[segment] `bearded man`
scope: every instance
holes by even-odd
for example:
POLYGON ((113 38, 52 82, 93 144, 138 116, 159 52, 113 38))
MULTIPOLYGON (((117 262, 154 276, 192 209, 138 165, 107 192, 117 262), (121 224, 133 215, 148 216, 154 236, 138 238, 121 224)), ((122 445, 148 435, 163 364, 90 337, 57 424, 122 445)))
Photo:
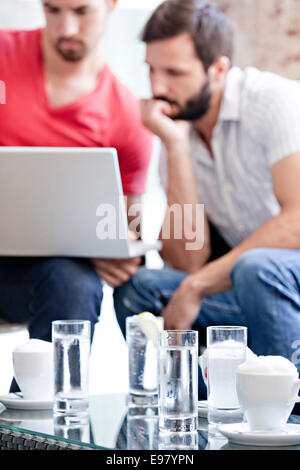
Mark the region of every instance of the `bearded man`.
POLYGON ((161 234, 163 248, 161 252, 166 267, 160 271, 142 268, 116 292, 115 303, 119 324, 124 332, 126 317, 146 310, 164 317, 165 329, 196 329, 203 333, 209 325, 242 325, 248 327, 248 346, 258 355, 281 355, 294 362, 300 372, 300 110, 300 85, 292 80, 251 67, 242 70, 233 64, 233 25, 227 16, 216 4, 200 0, 167 0, 154 11, 143 31, 143 39, 146 44, 146 61, 149 67, 153 98, 142 102, 144 124, 162 141, 161 179, 166 191, 168 204, 161 234), (186 217, 177 218, 177 225, 168 238, 163 236, 165 225, 170 223, 170 212, 176 205, 186 217), (201 228, 203 244, 195 249, 190 249, 197 237, 197 208, 203 204, 205 216, 201 228), (182 237, 176 236, 175 229, 183 223, 182 237), (184 234, 194 234, 194 240, 184 234))

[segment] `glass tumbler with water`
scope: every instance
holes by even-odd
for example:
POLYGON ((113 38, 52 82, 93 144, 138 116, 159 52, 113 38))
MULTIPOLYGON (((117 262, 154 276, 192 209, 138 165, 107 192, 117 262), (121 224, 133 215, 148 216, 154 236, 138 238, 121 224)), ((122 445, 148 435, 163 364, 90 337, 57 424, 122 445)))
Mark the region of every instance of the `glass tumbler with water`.
POLYGON ((52 338, 54 353, 54 412, 69 415, 78 416, 82 413, 87 413, 89 401, 88 391, 89 371, 90 346, 91 340, 91 328, 90 321, 84 320, 63 320, 52 322, 52 338))
POLYGON ((156 317, 150 313, 146 312, 139 315, 135 315, 126 319, 126 339, 128 347, 129 383, 129 404, 145 406, 157 406, 158 400, 158 372, 157 368, 158 356, 158 333, 163 330, 163 317, 156 317))
POLYGON ((208 421, 210 424, 231 423, 243 421, 243 415, 240 408, 236 390, 236 371, 239 365, 246 361, 247 339, 247 328, 239 326, 212 326, 207 328, 207 363, 208 385, 208 421))
POLYGON ((198 412, 198 332, 190 330, 169 330, 160 333, 159 359, 159 427, 161 432, 191 432, 197 430, 198 412))

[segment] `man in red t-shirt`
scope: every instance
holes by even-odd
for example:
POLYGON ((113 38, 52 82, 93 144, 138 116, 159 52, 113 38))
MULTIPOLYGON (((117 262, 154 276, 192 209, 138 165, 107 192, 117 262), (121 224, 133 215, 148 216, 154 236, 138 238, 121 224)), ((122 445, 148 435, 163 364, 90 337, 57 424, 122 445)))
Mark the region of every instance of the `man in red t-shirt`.
MULTIPOLYGON (((42 0, 47 24, 45 28, 32 31, 0 30, 0 81, 5 84, 5 104, 0 104, 0 146, 83 147, 115 147, 118 152, 120 169, 124 193, 127 197, 127 206, 138 202, 145 189, 146 176, 152 148, 152 136, 141 124, 138 101, 116 78, 105 63, 99 49, 99 41, 104 31, 109 13, 114 9, 118 0, 42 0)), ((137 258, 129 260, 84 260, 61 258, 0 258, 0 316, 10 321, 28 323, 30 337, 51 340, 51 321, 55 319, 79 318, 90 320, 93 328, 98 319, 102 298, 101 279, 115 287, 119 286, 134 274, 141 260, 137 258)))

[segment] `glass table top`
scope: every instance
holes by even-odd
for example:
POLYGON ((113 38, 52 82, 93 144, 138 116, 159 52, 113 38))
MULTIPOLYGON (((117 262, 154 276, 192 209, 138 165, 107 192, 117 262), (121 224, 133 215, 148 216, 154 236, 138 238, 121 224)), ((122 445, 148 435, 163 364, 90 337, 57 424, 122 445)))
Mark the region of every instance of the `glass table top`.
MULTIPOLYGON (((21 430, 27 430, 45 434, 51 436, 55 436, 75 442, 93 444, 95 448, 114 450, 179 450, 231 450, 235 449, 242 450, 261 449, 265 447, 246 446, 232 444, 221 434, 209 426, 207 420, 199 414, 197 433, 182 433, 183 436, 177 435, 172 437, 172 441, 168 440, 159 433, 158 424, 157 407, 127 406, 127 394, 112 394, 91 396, 89 403, 89 415, 84 418, 73 420, 59 416, 54 416, 52 410, 33 410, 9 409, 0 404, 0 424, 8 425, 21 430)), ((300 424, 300 416, 291 415, 289 422, 300 424)), ((300 450, 300 445, 289 447, 290 449, 300 450)))

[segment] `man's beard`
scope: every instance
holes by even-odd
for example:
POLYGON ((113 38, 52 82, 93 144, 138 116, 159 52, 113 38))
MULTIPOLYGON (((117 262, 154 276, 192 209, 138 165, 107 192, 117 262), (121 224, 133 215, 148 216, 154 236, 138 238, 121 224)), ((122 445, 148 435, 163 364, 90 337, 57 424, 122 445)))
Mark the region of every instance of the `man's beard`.
POLYGON ((61 45, 66 39, 65 38, 61 38, 56 42, 55 47, 55 49, 57 52, 65 61, 70 62, 78 62, 82 60, 87 54, 87 49, 85 44, 81 41, 76 40, 80 46, 79 48, 62 48, 61 45))
POLYGON ((164 96, 158 96, 154 98, 166 101, 171 104, 176 105, 179 109, 178 113, 170 117, 175 120, 180 120, 193 121, 199 119, 204 116, 209 109, 212 95, 209 80, 207 79, 200 92, 191 98, 186 102, 185 106, 180 107, 176 101, 173 101, 164 96))

